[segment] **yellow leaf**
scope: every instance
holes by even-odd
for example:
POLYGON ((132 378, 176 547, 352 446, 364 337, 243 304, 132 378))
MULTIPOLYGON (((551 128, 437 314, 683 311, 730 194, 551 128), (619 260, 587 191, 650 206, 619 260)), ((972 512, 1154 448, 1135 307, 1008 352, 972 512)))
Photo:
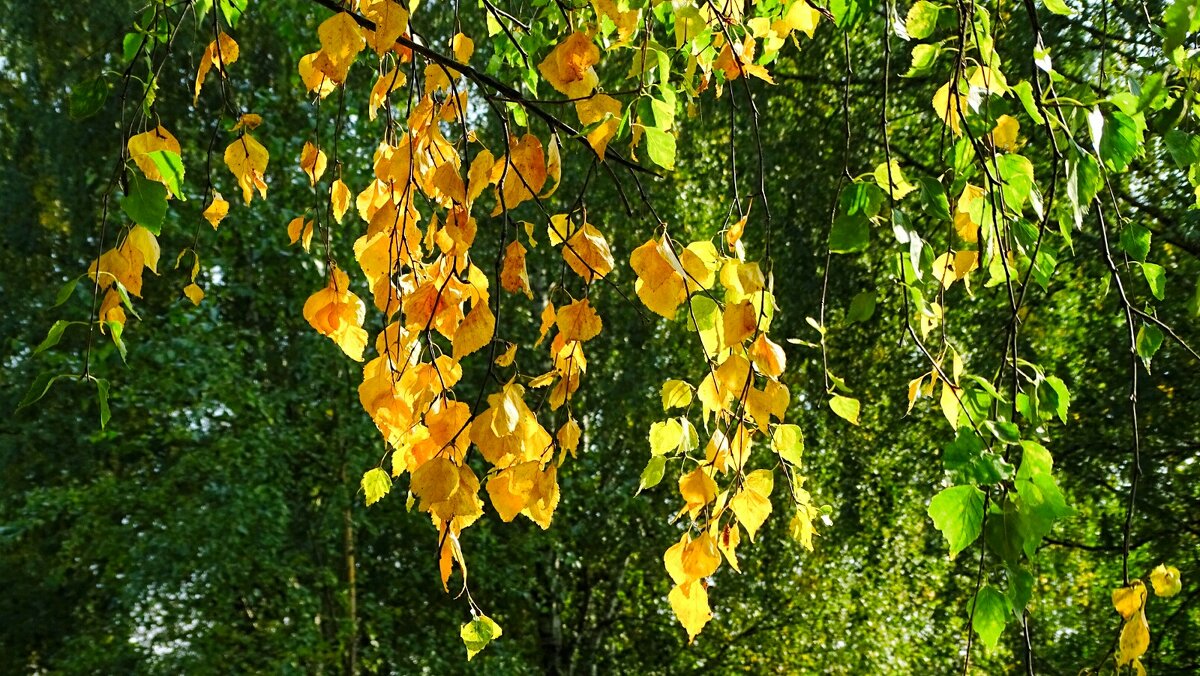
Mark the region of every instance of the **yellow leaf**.
POLYGON ((264 178, 269 159, 269 152, 248 133, 242 135, 227 147, 224 154, 225 163, 236 178, 243 192, 244 202, 250 204, 256 187, 262 198, 266 198, 267 186, 264 178))
POLYGON ((155 235, 144 227, 139 225, 132 228, 127 238, 126 245, 135 249, 140 253, 145 267, 158 275, 157 266, 160 258, 161 250, 155 235))
POLYGON ((997 148, 1006 151, 1011 151, 1015 149, 1019 131, 1019 121, 1015 118, 1006 114, 997 118, 997 123, 992 132, 993 145, 997 148))
POLYGON ((721 559, 716 541, 707 531, 699 536, 686 544, 681 551, 681 562, 684 576, 689 580, 697 580, 712 576, 719 567, 721 559))
POLYGON ((831 409, 839 416, 851 423, 855 425, 859 425, 860 402, 856 399, 851 398, 839 395, 834 395, 829 402, 831 409))
POLYGON ((600 334, 602 327, 601 318, 592 307, 588 299, 583 299, 574 302, 558 310, 556 323, 563 340, 585 342, 600 334))
POLYGON ((559 487, 557 483, 557 467, 551 463, 539 474, 528 503, 522 513, 535 522, 544 530, 550 527, 553 514, 558 504, 560 496, 559 487))
POLYGON ((908 398, 908 404, 906 414, 911 412, 916 400, 921 396, 921 386, 925 376, 923 375, 909 382, 907 398, 908 398))
POLYGON ((1122 587, 1112 590, 1112 600, 1114 607, 1124 620, 1128 620, 1143 609, 1147 598, 1147 591, 1141 580, 1133 580, 1129 587, 1122 587))
POLYGON ((760 333, 750 346, 749 353, 751 359, 756 368, 765 375, 771 378, 778 378, 786 368, 786 356, 781 346, 767 338, 766 333, 760 333))
POLYGON ((616 133, 622 117, 622 105, 620 101, 610 96, 603 94, 597 94, 587 99, 577 101, 575 105, 581 126, 586 127, 598 123, 587 135, 587 139, 590 145, 596 153, 598 157, 603 158, 608 144, 616 133))
POLYGON ((338 223, 341 223, 349 207, 351 196, 351 192, 349 188, 341 179, 336 179, 331 187, 330 198, 334 216, 338 223))
POLYGON ((1150 636, 1148 625, 1144 610, 1141 610, 1133 617, 1126 621, 1120 635, 1117 657, 1118 667, 1128 664, 1144 655, 1149 646, 1150 636))
POLYGON ((585 224, 577 230, 563 243, 562 254, 569 267, 586 281, 590 282, 606 276, 615 266, 608 243, 601 232, 590 224, 585 224))
POLYGON ((303 56, 298 63, 298 71, 302 81, 305 85, 307 91, 317 93, 322 100, 336 89, 336 83, 328 76, 318 68, 318 62, 326 62, 328 57, 319 51, 303 56))
POLYGON ((408 24, 409 14, 400 4, 391 0, 368 0, 359 4, 363 17, 375 24, 375 31, 366 31, 366 43, 381 57, 396 46, 396 40, 408 30, 408 24))
POLYGON ((226 76, 225 67, 237 61, 239 56, 239 48, 236 42, 223 31, 219 33, 218 38, 209 44, 200 60, 194 91, 194 106, 198 98, 202 86, 210 69, 215 66, 219 74, 226 76))
POLYGON ((740 544, 740 529, 736 523, 728 523, 721 531, 717 538, 717 544, 718 548, 724 556, 726 560, 735 571, 741 572, 736 553, 737 546, 740 544))
POLYGON ((349 290, 349 280, 347 274, 335 266, 331 272, 328 286, 309 297, 303 308, 303 315, 314 329, 333 340, 343 351, 346 355, 357 361, 363 361, 363 353, 368 337, 366 332, 362 327, 365 317, 365 306, 359 298, 349 290))
POLYGON ((940 405, 943 413, 952 428, 957 429, 959 425, 959 420, 961 412, 961 405, 959 402, 955 387, 951 384, 943 381, 942 386, 940 400, 940 405))
POLYGON ((967 101, 966 97, 956 91, 952 95, 951 90, 952 83, 946 83, 939 88, 932 99, 932 107, 945 124, 949 125, 955 136, 961 135, 962 116, 965 115, 967 101))
POLYGON ((467 192, 467 203, 473 203, 488 185, 492 182, 491 175, 495 161, 491 152, 483 149, 473 160, 468 171, 467 192))
POLYGON ((433 457, 422 464, 413 471, 410 484, 410 490, 421 502, 420 507, 421 511, 432 511, 433 505, 449 500, 459 487, 460 475, 458 468, 448 459, 444 457, 433 457))
POLYGON ((191 283, 183 289, 183 292, 194 305, 198 306, 205 296, 204 291, 196 283, 191 283))
POLYGON ((455 360, 459 360, 489 344, 493 337, 495 329, 495 317, 487 302, 476 301, 474 305, 463 321, 454 337, 453 344, 453 354, 455 360))
POLYGON ((149 155, 157 151, 169 151, 177 154, 181 152, 179 143, 174 136, 160 125, 154 129, 131 137, 127 144, 130 157, 149 180, 161 182, 166 186, 167 182, 149 155))
POLYGON ((535 347, 541 344, 546 337, 551 328, 555 325, 557 317, 554 305, 548 301, 541 314, 541 321, 539 331, 539 338, 535 343, 535 347))
POLYGON ((1009 91, 1005 77, 998 69, 985 66, 979 66, 971 69, 968 73, 968 85, 973 90, 978 90, 988 94, 1006 95, 1009 91))
POLYGON ((696 580, 675 586, 669 594, 669 601, 673 611, 688 634, 690 642, 701 632, 703 628, 712 617, 712 613, 709 605, 707 592, 702 581, 696 580))
POLYGON ((730 501, 730 507, 740 522, 746 529, 752 542, 755 534, 768 517, 772 509, 769 497, 773 487, 773 476, 770 470, 756 470, 747 476, 742 488, 730 501))
POLYGON ((640 15, 640 10, 620 10, 615 0, 591 0, 597 13, 611 20, 617 29, 618 39, 614 45, 622 45, 630 42, 639 25, 640 15))
POLYGON ((469 661, 492 641, 502 636, 502 630, 500 626, 485 615, 480 615, 461 627, 460 635, 466 647, 469 661))
POLYGON ((369 506, 377 502, 389 493, 392 483, 391 479, 383 469, 377 467, 365 472, 361 480, 361 487, 365 495, 366 506, 369 506))
POLYGON ((506 290, 514 293, 519 292, 524 293, 531 301, 533 296, 528 277, 525 258, 527 251, 519 240, 515 240, 506 247, 501 274, 501 286, 506 290))
POLYGON ((503 470, 491 478, 487 484, 487 490, 493 505, 504 522, 511 522, 526 506, 539 474, 539 461, 530 461, 515 465, 503 470))
POLYGON ((630 264, 638 278, 635 287, 637 295, 649 309, 669 319, 674 319, 678 306, 687 298, 688 288, 681 273, 676 270, 668 256, 673 256, 663 243, 650 239, 631 253, 630 264))
POLYGON ((1174 566, 1167 566, 1164 564, 1159 564, 1151 573, 1150 578, 1155 594, 1161 597, 1171 597, 1177 595, 1181 590, 1182 586, 1179 570, 1174 566))
POLYGON ((518 347, 517 343, 511 343, 504 353, 503 353, 495 359, 495 365, 502 367, 506 367, 511 366, 515 358, 518 347))
POLYGON ((898 161, 893 160, 889 163, 882 163, 874 170, 873 175, 878 185, 886 192, 890 192, 891 197, 897 200, 901 199, 916 190, 916 186, 908 182, 904 176, 898 161))
POLYGON ((491 181, 499 184, 498 203, 492 215, 509 210, 530 199, 541 191, 547 179, 547 171, 542 143, 534 134, 527 134, 520 139, 510 138, 508 155, 492 165, 491 181))
POLYGON ((452 51, 456 60, 460 63, 466 64, 470 59, 474 52, 475 45, 473 40, 467 36, 461 33, 456 33, 452 39, 452 51))
POLYGON ((237 131, 243 128, 247 130, 253 130, 262 124, 262 119, 261 115, 251 113, 247 113, 240 116, 238 120, 231 131, 237 131))
POLYGON ((290 243, 294 244, 300 241, 303 248, 306 252, 309 252, 314 230, 314 225, 312 221, 301 216, 295 218, 289 222, 287 229, 290 243))
MULTIPOLYGON (((791 536, 810 552, 814 550, 812 539, 816 532, 812 520, 818 512, 810 505, 799 505, 789 524, 789 529, 791 536)), ((805 496, 808 493, 801 491, 805 496)))
POLYGON ((575 456, 578 448, 581 437, 581 428, 574 418, 569 417, 566 423, 561 426, 556 435, 556 438, 561 448, 575 456))
MULTIPOLYGON (((554 134, 547 149, 547 155, 546 166, 548 178, 553 179, 554 185, 550 188, 541 194, 541 198, 547 198, 553 195, 557 190, 561 182, 561 168, 562 170, 560 145, 558 135, 554 134)), ((536 246, 536 242, 533 241, 532 233, 530 233, 530 240, 532 245, 536 246)), ((530 228, 533 224, 527 224, 530 228)))
POLYGON ((202 216, 210 222, 215 231, 218 227, 220 222, 227 216, 229 209, 229 203, 225 200, 219 192, 213 191, 213 197, 212 201, 207 208, 203 211, 202 216))
POLYGON ((663 384, 661 393, 664 411, 673 408, 681 408, 685 407, 692 401, 693 395, 693 389, 689 384, 681 380, 668 380, 663 384))
POLYGON ((322 177, 327 165, 327 159, 325 153, 311 142, 306 141, 303 147, 301 157, 301 167, 305 174, 309 177, 310 185, 315 186, 316 182, 322 177))
POLYGON ((737 344, 754 334, 757 327, 757 314, 752 304, 747 299, 739 302, 727 304, 723 314, 723 327, 725 344, 732 346, 737 344))
POLYGON ((796 30, 803 32, 811 39, 820 20, 821 14, 805 0, 797 0, 788 6, 787 10, 783 17, 772 25, 772 31, 781 36, 786 35, 796 30))
POLYGON ((376 119, 378 109, 385 104, 390 94, 406 84, 406 75, 398 68, 394 68, 390 71, 377 77, 370 93, 368 107, 368 115, 371 122, 376 119))
POLYGON ((347 71, 357 55, 365 47, 365 40, 361 29, 350 14, 341 12, 324 21, 318 28, 318 36, 321 43, 321 53, 325 58, 324 63, 318 58, 318 65, 330 79, 339 84, 345 81, 347 71))
POLYGON ((590 95, 598 83, 598 77, 593 67, 599 60, 599 50, 588 35, 580 32, 575 32, 557 45, 539 65, 538 70, 552 87, 569 98, 577 99, 590 95))
POLYGON ((679 479, 679 489, 682 497, 686 503, 685 510, 694 513, 714 500, 717 494, 717 488, 715 480, 702 468, 698 467, 679 479))

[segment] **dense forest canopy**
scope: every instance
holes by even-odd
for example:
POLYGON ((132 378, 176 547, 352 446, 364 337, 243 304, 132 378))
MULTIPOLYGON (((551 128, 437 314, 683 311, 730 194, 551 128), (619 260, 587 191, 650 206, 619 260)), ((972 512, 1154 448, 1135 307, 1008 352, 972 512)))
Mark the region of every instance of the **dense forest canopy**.
POLYGON ((153 0, 49 5, 0 1, 0 124, 4 359, 0 456, 0 668, 7 673, 380 672, 1193 673, 1200 668, 1200 517, 1197 320, 1200 313, 1200 125, 1194 111, 1200 2, 888 0, 646 1, 153 0))

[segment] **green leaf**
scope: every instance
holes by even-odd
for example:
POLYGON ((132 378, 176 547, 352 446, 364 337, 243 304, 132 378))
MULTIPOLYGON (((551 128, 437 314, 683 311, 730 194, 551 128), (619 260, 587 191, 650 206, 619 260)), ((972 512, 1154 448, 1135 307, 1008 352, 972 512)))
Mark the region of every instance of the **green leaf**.
POLYGON ((120 281, 116 281, 114 285, 122 304, 129 313, 133 316, 140 319, 140 317, 132 305, 132 301, 127 289, 120 281))
POLYGON ((1014 85, 1010 88, 1016 95, 1026 113, 1039 125, 1045 124, 1045 120, 1037 106, 1034 97, 1032 86, 1029 81, 1022 81, 1014 85))
POLYGON ((56 295, 55 302, 51 307, 57 307, 68 301, 74 293, 83 275, 81 275, 68 281, 60 287, 56 295))
POLYGON ((1168 55, 1183 44, 1189 33, 1196 31, 1200 26, 1200 4, 1195 0, 1175 0, 1163 13, 1163 22, 1164 50, 1168 55))
POLYGON ((130 175, 129 192, 122 200, 121 205, 124 212, 136 223, 143 226, 157 236, 161 233, 161 227, 167 210, 166 189, 162 184, 148 179, 135 172, 130 175))
POLYGON ((983 644, 989 648, 993 648, 997 645, 999 638, 1003 631, 1009 612, 1008 600, 1001 592, 990 584, 980 589, 975 599, 972 627, 979 636, 983 644))
POLYGON ((123 361, 126 362, 127 358, 127 349, 122 337, 124 325, 120 322, 111 320, 103 323, 108 329, 113 342, 117 349, 123 361))
POLYGON ((1200 160, 1200 136, 1175 129, 1171 129, 1163 137, 1164 141, 1168 151, 1174 161, 1179 168, 1186 168, 1200 160))
POLYGON ((1013 423, 1009 422, 987 421, 983 424, 1000 442, 1007 444, 1016 444, 1020 442, 1020 435, 1019 428, 1013 423))
POLYGON ((830 408, 840 417, 855 425, 859 425, 860 402, 856 399, 839 395, 835 395, 830 399, 829 404, 830 408))
POLYGON ((122 42, 122 53, 124 61, 128 62, 133 60, 141 47, 144 38, 143 34, 135 32, 125 33, 122 42))
POLYGON ((858 253, 864 251, 868 248, 870 237, 869 220, 861 215, 841 215, 832 224, 829 236, 829 248, 832 253, 858 253))
POLYGON ((221 11, 231 28, 236 28, 238 21, 247 8, 248 0, 220 0, 219 5, 221 11))
POLYGON ((43 341, 34 349, 33 354, 36 355, 58 344, 62 337, 66 328, 72 324, 82 322, 73 322, 65 320, 58 320, 52 325, 43 341))
POLYGON ((500 626, 485 615, 481 615, 461 627, 460 635, 467 649, 468 661, 481 651, 493 640, 498 638, 503 634, 500 626))
POLYGON ((926 0, 920 0, 909 9, 905 23, 905 29, 910 37, 917 40, 921 40, 931 36, 936 27, 940 10, 940 6, 926 0))
POLYGON ((1144 124, 1139 115, 1137 120, 1119 111, 1113 111, 1105 118, 1104 127, 1099 146, 1099 156, 1111 170, 1118 172, 1124 171, 1135 157, 1142 152, 1144 124))
POLYGON ((1044 384, 1048 386, 1048 392, 1042 397, 1048 404, 1063 423, 1067 422, 1066 418, 1070 402, 1070 393, 1064 382, 1059 378, 1055 376, 1049 376, 1044 380, 1044 384))
POLYGON ((1019 618, 1032 597, 1035 580, 1033 574, 1023 568, 1009 571, 1009 595, 1010 606, 1019 618))
POLYGON ((109 381, 104 379, 95 379, 100 413, 101 429, 105 428, 111 417, 111 413, 108 400, 109 390, 109 381))
POLYGON ((1055 14, 1063 16, 1072 16, 1075 12, 1062 0, 1044 0, 1044 4, 1049 11, 1055 14))
MULTIPOLYGON (((994 454, 987 452, 982 439, 968 426, 958 428, 955 440, 944 449, 943 462, 945 469, 960 476, 963 480, 985 485, 998 483, 1005 477, 1001 470, 1003 461, 994 454)), ((1005 466, 1005 472, 1011 472, 1011 468, 1005 466)))
POLYGON ((841 213, 849 216, 862 215, 868 218, 878 215, 887 195, 879 186, 872 182, 857 181, 847 186, 840 196, 840 203, 841 213))
POLYGON ((643 490, 651 488, 659 484, 662 480, 665 472, 666 460, 665 456, 658 455, 651 458, 643 470, 639 482, 639 493, 643 490))
POLYGON ((984 510, 984 493, 974 486, 962 485, 945 489, 933 498, 928 509, 928 514, 933 520, 936 528, 941 531, 948 542, 950 557, 954 557, 978 538, 982 529, 984 510))
POLYGON ((664 169, 670 170, 674 168, 676 156, 676 139, 672 134, 653 127, 645 127, 646 151, 650 160, 664 169))
POLYGON ((163 177, 170 194, 182 201, 187 201, 181 190, 181 185, 184 179, 185 172, 180 155, 170 150, 156 150, 147 155, 154 163, 159 172, 163 177))
POLYGON ((381 468, 377 467, 365 472, 361 480, 361 487, 365 495, 366 505, 369 506, 377 502, 389 493, 392 485, 391 477, 381 468))
POLYGON ((1036 442, 1024 441, 1022 445, 1022 459, 1015 482, 1016 495, 1009 494, 1010 499, 1015 499, 1018 507, 1019 519, 1016 526, 1023 543, 1025 554, 1032 559, 1035 555, 1043 537, 1048 534, 1057 520, 1071 515, 1075 512, 1069 507, 1052 474, 1052 458, 1048 450, 1036 442))
POLYGON ((56 380, 67 376, 67 374, 53 374, 48 372, 40 374, 34 381, 24 397, 18 405, 16 410, 19 411, 42 399, 56 380))
POLYGON ((795 466, 800 466, 802 462, 802 456, 805 442, 803 432, 799 426, 792 424, 779 424, 772 434, 771 444, 773 449, 781 459, 795 466))
POLYGON ((1142 325, 1137 334, 1135 342, 1137 354, 1142 360, 1147 370, 1149 371, 1151 360, 1160 348, 1164 339, 1164 335, 1160 329, 1155 325, 1147 323, 1142 325))
POLYGON ((1121 248, 1132 258, 1140 262, 1144 262, 1149 253, 1151 242, 1151 231, 1137 224, 1130 223, 1122 229, 1120 237, 1121 248))
POLYGON ((111 90, 111 86, 103 74, 92 79, 77 84, 72 90, 69 102, 69 116, 75 120, 81 120, 92 116, 99 112, 107 101, 111 90))
POLYGON ((1147 282, 1154 297, 1160 301, 1164 299, 1165 295, 1165 271, 1163 267, 1159 265, 1151 263, 1143 263, 1142 268, 1143 274, 1147 282))
POLYGON ((854 297, 847 312, 846 318, 849 323, 864 322, 868 320, 874 313, 876 306, 876 301, 875 290, 859 292, 854 297))
POLYGON ((1010 153, 1003 155, 997 159, 996 166, 1003 185, 1002 192, 1006 208, 1013 213, 1020 214, 1025 202, 1029 199, 1034 183, 1033 165, 1028 159, 1020 155, 1010 153))
POLYGON ((923 77, 931 73, 938 57, 942 53, 942 49, 936 45, 932 44, 917 44, 912 51, 912 60, 909 70, 902 75, 902 77, 909 78, 923 77))
POLYGON ((829 0, 828 9, 835 19, 835 24, 839 29, 847 30, 857 24, 864 14, 864 9, 860 4, 859 0, 829 0))
POLYGON ((923 177, 917 180, 920 187, 920 197, 923 209, 933 218, 947 221, 951 220, 947 195, 941 183, 933 178, 923 177))

